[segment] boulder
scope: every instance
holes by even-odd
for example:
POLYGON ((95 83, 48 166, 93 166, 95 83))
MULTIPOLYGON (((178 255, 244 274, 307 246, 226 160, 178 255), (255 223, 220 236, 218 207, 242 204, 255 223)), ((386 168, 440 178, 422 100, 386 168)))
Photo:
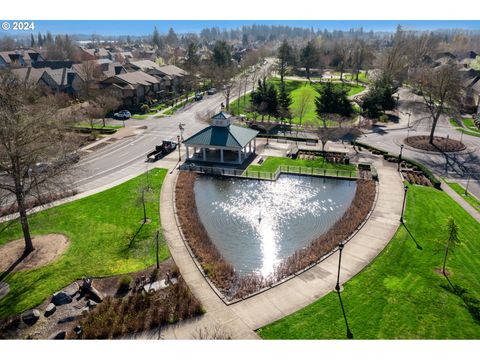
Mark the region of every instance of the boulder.
POLYGON ((92 284, 92 279, 88 278, 84 278, 81 287, 82 291, 83 291, 88 294, 91 299, 98 303, 102 302, 103 300, 103 296, 92 284))
POLYGON ((66 332, 65 331, 61 331, 55 335, 52 339, 61 340, 65 339, 66 335, 66 332))
POLYGON ((62 291, 55 293, 52 298, 52 303, 56 305, 57 306, 67 304, 72 302, 72 297, 70 296, 66 293, 62 291))
POLYGON ((90 308, 92 308, 98 305, 98 303, 93 300, 91 300, 91 299, 87 301, 86 306, 90 308))
POLYGON ((89 312, 90 308, 87 306, 84 307, 80 309, 82 310, 80 310, 82 315, 87 315, 89 312))
POLYGON ((56 311, 56 307, 54 303, 50 303, 45 310, 44 315, 45 317, 49 317, 51 315, 56 311))
POLYGON ((64 289, 63 288, 63 292, 67 294, 69 296, 73 298, 75 295, 80 289, 79 285, 75 282, 71 284, 64 289))
POLYGON ((32 309, 25 312, 21 315, 22 321, 26 324, 30 326, 31 326, 37 322, 40 316, 40 312, 36 309, 32 309))

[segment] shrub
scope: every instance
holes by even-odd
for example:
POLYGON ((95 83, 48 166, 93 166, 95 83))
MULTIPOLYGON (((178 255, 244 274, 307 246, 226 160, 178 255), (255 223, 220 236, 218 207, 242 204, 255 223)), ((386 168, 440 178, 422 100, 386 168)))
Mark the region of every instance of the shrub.
POLYGON ((383 114, 381 115, 380 115, 378 119, 379 119, 379 121, 383 123, 387 123, 389 120, 389 119, 388 115, 384 114, 383 114))
POLYGON ((130 289, 130 286, 133 281, 132 277, 129 275, 125 275, 120 278, 118 286, 118 291, 121 292, 125 293, 126 292, 130 289))
POLYGON ((142 104, 140 108, 141 112, 145 114, 146 113, 148 113, 150 109, 148 105, 146 104, 142 104))

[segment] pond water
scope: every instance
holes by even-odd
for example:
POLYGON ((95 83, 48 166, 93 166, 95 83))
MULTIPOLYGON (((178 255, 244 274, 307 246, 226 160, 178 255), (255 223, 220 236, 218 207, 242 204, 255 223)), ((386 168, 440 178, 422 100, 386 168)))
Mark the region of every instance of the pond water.
POLYGON ((224 179, 199 176, 194 186, 196 203, 200 218, 211 239, 225 259, 231 262, 238 274, 259 273, 267 277, 279 262, 292 254, 298 249, 305 247, 314 239, 327 231, 345 212, 353 200, 357 182, 346 180, 282 174, 276 182, 230 178, 224 179))

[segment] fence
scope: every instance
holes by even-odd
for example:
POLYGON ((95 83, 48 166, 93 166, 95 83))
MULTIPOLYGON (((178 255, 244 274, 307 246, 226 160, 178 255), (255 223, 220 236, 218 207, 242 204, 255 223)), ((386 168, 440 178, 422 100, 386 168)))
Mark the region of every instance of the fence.
POLYGON ((194 171, 198 173, 216 176, 221 176, 236 177, 250 179, 268 180, 273 181, 277 180, 281 173, 312 176, 323 177, 327 177, 347 179, 358 179, 359 176, 364 177, 363 172, 361 173, 356 170, 329 169, 325 168, 307 167, 283 165, 279 166, 275 172, 267 172, 229 168, 222 168, 183 164, 180 166, 180 170, 194 171))

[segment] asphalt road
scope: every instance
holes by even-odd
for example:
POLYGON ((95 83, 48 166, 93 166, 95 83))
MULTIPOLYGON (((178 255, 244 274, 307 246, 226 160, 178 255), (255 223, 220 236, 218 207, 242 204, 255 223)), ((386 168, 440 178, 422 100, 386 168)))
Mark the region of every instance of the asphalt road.
MULTIPOLYGON (((468 135, 463 135, 452 127, 446 117, 442 117, 438 123, 435 135, 447 137, 451 139, 461 140, 467 146, 467 150, 460 153, 445 154, 421 152, 404 146, 403 156, 423 163, 432 169, 434 173, 440 176, 457 181, 465 185, 470 173, 471 177, 469 188, 476 196, 480 198, 480 138, 468 135)), ((400 115, 400 120, 398 124, 381 126, 375 126, 370 132, 358 140, 395 154, 399 154, 401 145, 407 136, 418 135, 429 135, 431 121, 419 96, 415 95, 408 90, 403 88, 399 90, 400 99, 399 103, 400 115), (411 113, 410 119, 407 113, 411 113)))

